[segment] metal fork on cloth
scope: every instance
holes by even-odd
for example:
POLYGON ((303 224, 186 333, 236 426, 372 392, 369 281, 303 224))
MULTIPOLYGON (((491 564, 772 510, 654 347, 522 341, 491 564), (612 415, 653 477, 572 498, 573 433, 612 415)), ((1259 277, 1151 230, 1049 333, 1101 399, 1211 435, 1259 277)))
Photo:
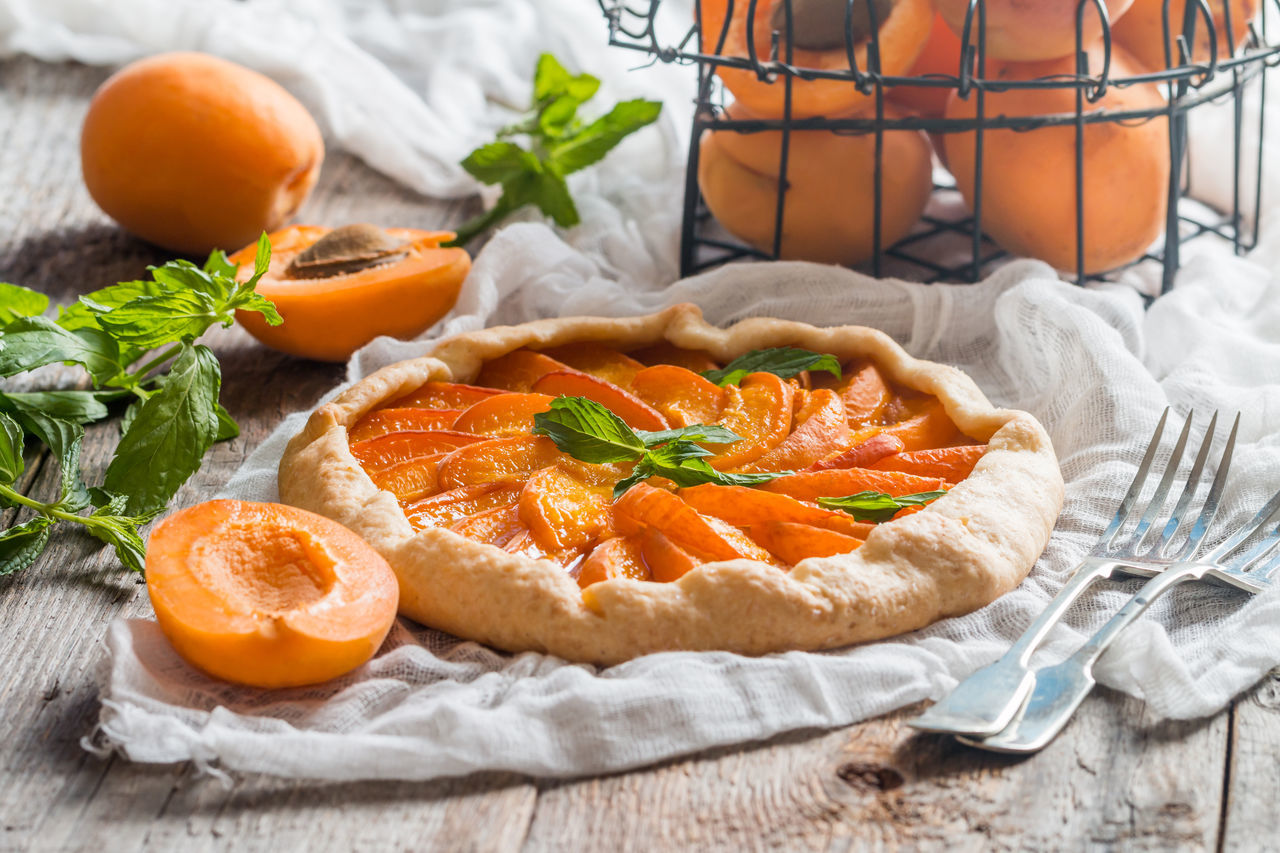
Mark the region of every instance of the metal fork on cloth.
MULTIPOLYGON (((1170 567, 1179 567, 1178 579, 1190 579, 1188 563, 1202 543, 1218 508, 1228 472, 1239 423, 1238 415, 1226 441, 1211 487, 1187 532, 1186 541, 1172 554, 1168 550, 1186 521, 1203 474, 1217 428, 1217 413, 1212 418, 1173 511, 1164 522, 1154 543, 1146 548, 1145 541, 1156 524, 1175 480, 1190 436, 1194 413, 1189 414, 1159 481, 1133 531, 1122 537, 1119 533, 1135 512, 1137 503, 1150 474, 1170 410, 1164 410, 1128 490, 1101 538, 1046 609, 1000 659, 961 682, 950 695, 907 723, 924 730, 983 738, 1001 733, 1011 722, 1038 683, 1038 675, 1028 666, 1033 653, 1081 594, 1095 581, 1103 578, 1152 577, 1162 580, 1170 567)), ((1215 579, 1253 592, 1264 587, 1244 572, 1227 573, 1218 571, 1215 579)), ((1201 559, 1208 563, 1238 546, 1249 535, 1246 529, 1201 559)), ((1126 616, 1126 625, 1141 613, 1141 609, 1126 616)))

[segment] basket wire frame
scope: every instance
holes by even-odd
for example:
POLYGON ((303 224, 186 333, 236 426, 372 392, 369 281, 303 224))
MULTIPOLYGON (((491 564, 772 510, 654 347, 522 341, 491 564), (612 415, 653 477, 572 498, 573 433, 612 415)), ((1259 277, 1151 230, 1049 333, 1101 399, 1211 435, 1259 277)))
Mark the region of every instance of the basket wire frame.
MULTIPOLYGON (((883 276, 886 258, 910 264, 924 281, 978 280, 989 266, 1007 255, 982 231, 984 134, 991 130, 1029 131, 1044 127, 1074 126, 1076 211, 1075 281, 1104 279, 1151 259, 1162 264, 1161 292, 1171 289, 1185 241, 1210 233, 1230 242, 1238 255, 1257 246, 1261 220, 1267 72, 1280 63, 1280 46, 1267 40, 1267 4, 1280 11, 1280 0, 1264 0, 1235 52, 1220 57, 1218 30, 1208 0, 1187 0, 1181 20, 1171 20, 1170 0, 1164 0, 1162 19, 1166 68, 1128 76, 1112 76, 1112 25, 1105 0, 1078 0, 1075 12, 1075 75, 1031 80, 987 79, 986 0, 969 0, 961 37, 962 53, 955 75, 894 76, 882 72, 876 4, 862 0, 845 0, 845 67, 817 69, 795 65, 791 0, 784 0, 785 31, 771 31, 769 56, 758 55, 754 29, 760 0, 729 0, 721 32, 701 34, 702 0, 695 0, 695 19, 681 39, 664 44, 654 24, 661 0, 597 0, 608 22, 610 45, 647 54, 651 62, 691 64, 697 67, 697 85, 684 192, 680 259, 682 276, 741 258, 772 259, 780 256, 792 131, 822 129, 844 134, 874 134, 873 252, 868 271, 883 276), (1095 274, 1085 273, 1085 130, 1092 123, 1137 124, 1162 117, 1167 121, 1170 164, 1164 238, 1143 255, 1118 268, 1095 274), (915 130, 937 134, 974 132, 974 193, 968 216, 956 219, 926 214, 914 231, 889 247, 882 240, 884 132, 891 130, 915 130), (741 132, 781 131, 778 184, 771 252, 716 235, 697 181, 701 135, 709 130, 741 132), (1183 201, 1191 198, 1187 114, 1198 106, 1226 101, 1232 104, 1231 207, 1225 211, 1183 201), (725 90, 715 75, 719 67, 743 69, 783 87, 781 118, 731 120, 724 111, 725 90), (794 117, 792 106, 795 80, 841 79, 873 99, 871 108, 843 118, 794 117), (973 118, 886 117, 886 91, 895 87, 944 88, 975 101, 973 118), (1073 91, 1075 106, 1072 112, 1027 116, 988 115, 985 94, 1018 89, 1073 91), (1161 85, 1168 100, 1159 108, 1121 110, 1093 107, 1110 89, 1143 84, 1161 85), (1243 186, 1245 87, 1258 80, 1256 155, 1253 186, 1243 186), (939 263, 932 248, 936 238, 958 234, 968 243, 967 259, 958 264, 939 263), (746 57, 723 54, 736 7, 746 9, 746 57), (866 10, 872 35, 865 43, 866 67, 860 67, 853 38, 855 9, 866 10), (1085 30, 1090 15, 1100 22, 1102 68, 1090 68, 1085 30), (1199 27, 1207 33, 1208 61, 1192 61, 1199 27), (1246 196, 1253 213, 1245 228, 1246 196)), ((1223 26, 1227 34, 1234 34, 1231 2, 1223 2, 1223 26)))

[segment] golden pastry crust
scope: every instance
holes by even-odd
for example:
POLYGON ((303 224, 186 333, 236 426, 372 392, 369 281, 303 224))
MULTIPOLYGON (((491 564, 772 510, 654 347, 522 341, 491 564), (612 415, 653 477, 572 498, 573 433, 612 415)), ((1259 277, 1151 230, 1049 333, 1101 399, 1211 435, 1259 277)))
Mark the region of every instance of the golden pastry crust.
POLYGON ((777 319, 749 319, 723 330, 705 323, 695 305, 677 305, 653 315, 630 318, 561 318, 463 334, 437 343, 430 355, 380 369, 317 410, 288 447, 280 464, 279 489, 282 500, 333 518, 360 534, 391 563, 400 581, 400 613, 426 625, 510 651, 536 650, 576 661, 611 664, 655 651, 720 649, 748 654, 832 648, 904 633, 982 607, 1021 582, 1045 546, 1062 504, 1063 483, 1050 439, 1029 413, 993 408, 971 379, 955 368, 912 358, 882 332, 864 327, 821 328, 777 319), (615 578, 583 588, 557 563, 518 556, 439 527, 414 531, 393 494, 378 489, 348 450, 347 429, 367 412, 432 380, 470 382, 486 361, 522 347, 543 348, 579 341, 598 341, 625 350, 664 340, 681 347, 705 350, 724 362, 752 349, 792 345, 849 359, 869 356, 895 383, 937 396, 961 432, 990 445, 970 476, 924 510, 877 526, 860 549, 846 555, 805 559, 789 571, 746 559, 704 564, 670 584, 615 578))

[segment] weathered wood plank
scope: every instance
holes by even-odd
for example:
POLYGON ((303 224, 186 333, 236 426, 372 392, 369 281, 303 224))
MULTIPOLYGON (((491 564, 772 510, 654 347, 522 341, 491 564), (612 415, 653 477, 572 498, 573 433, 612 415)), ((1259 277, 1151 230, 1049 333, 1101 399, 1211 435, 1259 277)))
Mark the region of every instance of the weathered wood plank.
POLYGON ((1280 840, 1280 810, 1275 806, 1280 792, 1280 669, 1272 671, 1249 695, 1237 702, 1233 721, 1228 776, 1228 802, 1224 812, 1222 850, 1245 851, 1275 849, 1280 840))
POLYGON ((982 753, 943 737, 919 735, 903 725, 907 711, 831 733, 786 737, 746 750, 727 750, 651 770, 549 787, 540 797, 526 851, 552 851, 578 845, 591 849, 643 850, 693 848, 702 850, 1061 849, 1107 848, 1208 850, 1216 847, 1226 724, 1223 714, 1206 724, 1145 725, 1143 704, 1106 691, 1086 704, 1065 734, 1037 757, 1021 759, 982 753))

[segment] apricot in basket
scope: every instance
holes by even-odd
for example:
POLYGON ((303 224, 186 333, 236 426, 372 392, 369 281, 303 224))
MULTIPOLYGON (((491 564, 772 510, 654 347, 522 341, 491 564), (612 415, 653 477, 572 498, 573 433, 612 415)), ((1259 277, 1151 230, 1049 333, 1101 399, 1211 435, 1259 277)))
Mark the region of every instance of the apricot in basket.
MULTIPOLYGON (((455 236, 450 232, 398 228, 382 229, 366 223, 332 229, 316 226, 293 226, 268 235, 272 246, 271 267, 258 284, 256 291, 274 303, 284 322, 270 327, 258 313, 240 312, 237 320, 262 343, 290 354, 319 360, 343 361, 362 345, 383 334, 408 340, 424 331, 451 310, 470 267, 470 258, 464 249, 441 247, 440 243, 455 236)), ((230 257, 239 267, 239 276, 246 279, 252 272, 255 246, 248 246, 230 257)))

